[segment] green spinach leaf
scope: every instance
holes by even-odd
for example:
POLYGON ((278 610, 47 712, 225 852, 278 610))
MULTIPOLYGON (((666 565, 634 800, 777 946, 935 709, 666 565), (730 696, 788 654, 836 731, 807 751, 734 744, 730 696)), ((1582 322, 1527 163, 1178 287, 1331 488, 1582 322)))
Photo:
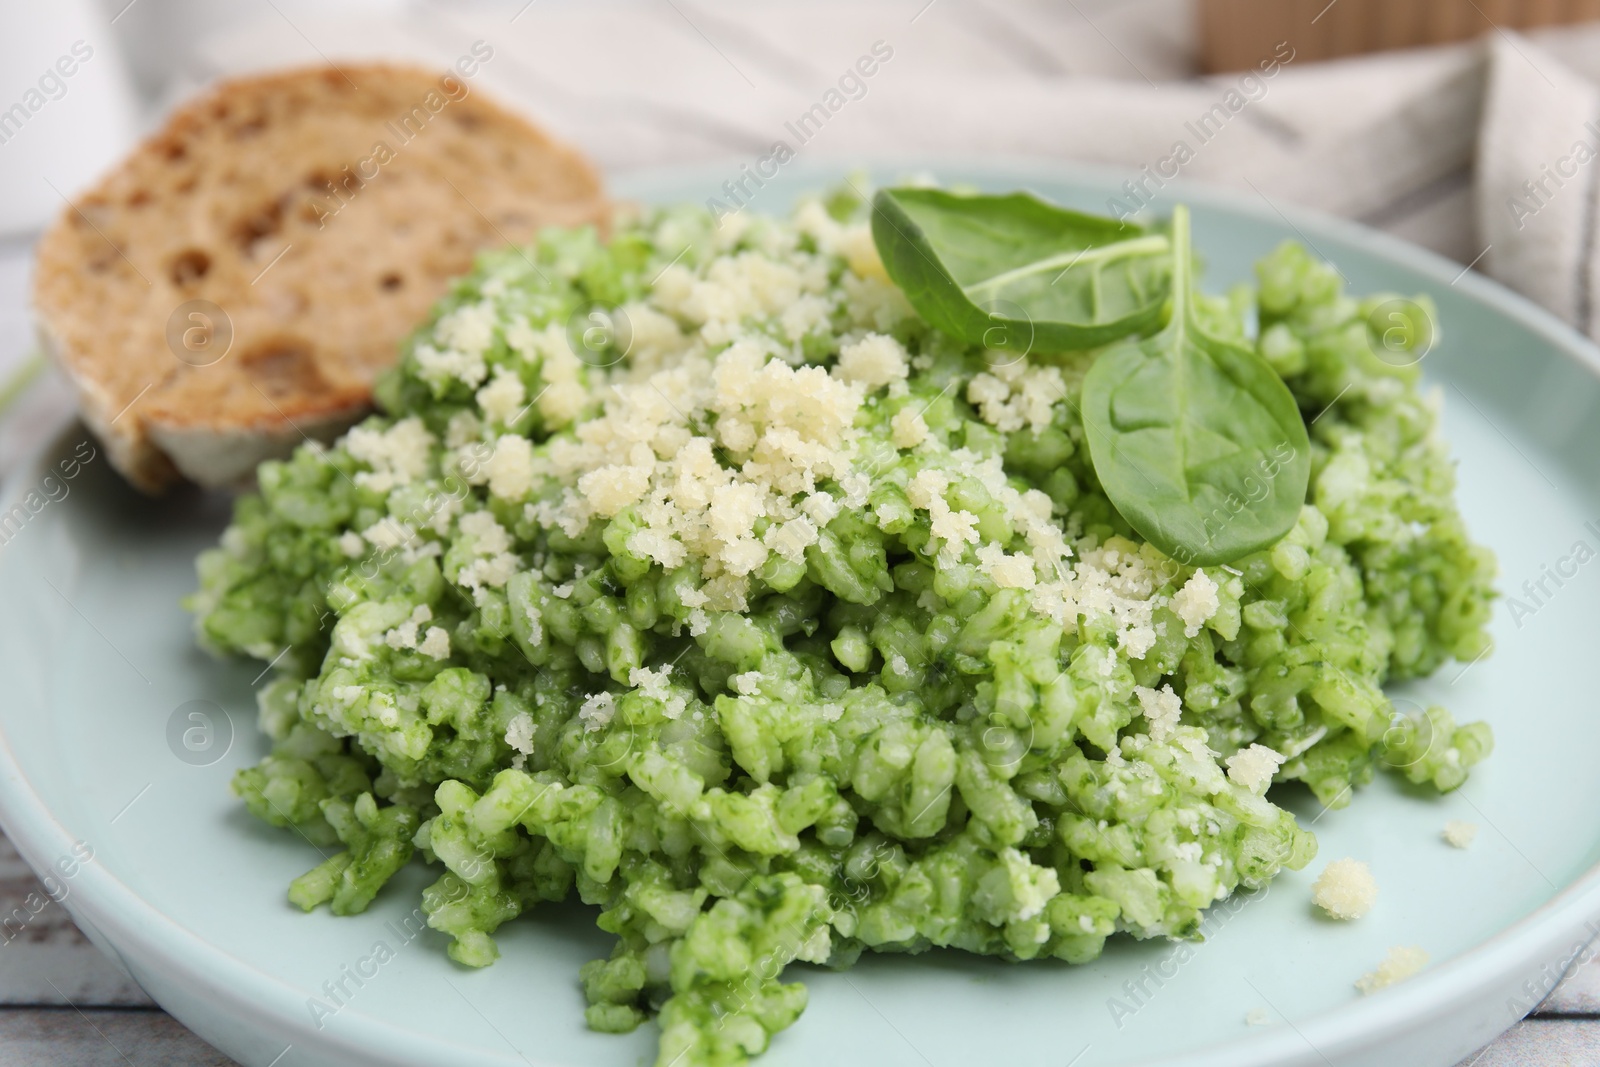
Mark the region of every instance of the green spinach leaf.
POLYGON ((935 189, 893 187, 876 193, 871 222, 874 241, 889 275, 928 323, 966 342, 1019 353, 1072 351, 1099 346, 1155 327, 1168 294, 1170 266, 1169 241, 1162 235, 1138 226, 1059 208, 1028 194, 959 195, 935 189))
POLYGON ((1225 562, 1273 544, 1293 527, 1304 501, 1310 470, 1309 436, 1295 401, 1280 377, 1254 351, 1206 334, 1197 320, 1191 280, 1190 229, 1187 208, 1175 207, 1172 222, 1172 314, 1166 327, 1154 336, 1110 348, 1095 360, 1083 382, 1081 411, 1092 465, 1110 501, 1141 536, 1178 561, 1195 565, 1225 562))

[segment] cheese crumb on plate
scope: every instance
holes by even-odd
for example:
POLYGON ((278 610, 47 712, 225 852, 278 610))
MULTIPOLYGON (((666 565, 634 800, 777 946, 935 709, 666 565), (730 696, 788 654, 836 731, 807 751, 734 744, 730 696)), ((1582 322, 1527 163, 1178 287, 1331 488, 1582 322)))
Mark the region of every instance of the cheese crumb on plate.
POLYGON ((1330 862, 1313 885, 1313 902, 1332 918, 1344 920, 1358 919, 1366 915, 1375 904, 1378 892, 1377 884, 1367 864, 1361 861, 1347 858, 1330 862))
POLYGON ((1419 946, 1397 946, 1390 949, 1376 969, 1364 975, 1355 982, 1355 986, 1361 994, 1368 995, 1411 977, 1425 968, 1430 961, 1430 955, 1419 946))

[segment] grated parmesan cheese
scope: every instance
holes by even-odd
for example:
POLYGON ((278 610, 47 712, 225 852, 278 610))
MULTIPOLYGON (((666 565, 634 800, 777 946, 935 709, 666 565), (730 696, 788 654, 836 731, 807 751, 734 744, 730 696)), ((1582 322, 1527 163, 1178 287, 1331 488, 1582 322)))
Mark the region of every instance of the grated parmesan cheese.
POLYGON ((480 355, 447 348, 442 350, 425 343, 419 343, 414 350, 419 376, 436 390, 442 392, 449 387, 452 380, 459 380, 474 388, 482 382, 487 374, 487 365, 480 355))
MULTIPOLYGON (((1141 712, 1148 722, 1149 734, 1154 741, 1165 741, 1177 728, 1181 715, 1181 701, 1169 684, 1165 684, 1159 691, 1143 686, 1134 686, 1134 693, 1140 705, 1141 712)), ((1108 651, 1107 662, 1113 660, 1108 651)))
POLYGON ((1027 427, 1036 433, 1048 427, 1054 418, 1054 406, 1066 397, 1066 387, 1059 368, 1031 364, 1024 359, 1005 357, 1009 362, 991 363, 991 373, 979 373, 968 382, 967 397, 985 422, 1003 432, 1012 433, 1027 427))
POLYGON ((1202 626, 1212 618, 1220 608, 1219 586, 1201 570, 1196 570, 1186 583, 1172 598, 1170 607, 1185 625, 1185 637, 1192 638, 1197 636, 1202 626))
POLYGON ((448 658, 450 654, 450 642, 447 632, 442 628, 435 626, 428 629, 424 638, 418 645, 417 649, 420 653, 436 660, 442 660, 448 658))
POLYGON ((869 333, 861 340, 841 347, 836 370, 843 380, 872 389, 907 379, 909 372, 908 356, 899 341, 883 334, 869 333))
POLYGON ((432 619, 432 611, 425 603, 414 608, 408 619, 384 633, 384 641, 392 650, 418 649, 418 627, 432 619))
POLYGON ((1378 892, 1377 884, 1367 864, 1349 857, 1330 862, 1313 884, 1313 902, 1332 918, 1344 920, 1358 919, 1366 915, 1375 904, 1378 892))
POLYGON ((1270 747, 1259 744, 1251 744, 1248 748, 1240 750, 1226 760, 1229 780, 1260 796, 1265 793, 1278 769, 1285 761, 1286 757, 1270 747))
POLYGON ((357 485, 382 493, 424 477, 429 472, 432 452, 436 440, 417 416, 400 420, 385 430, 376 430, 358 426, 349 431, 343 440, 344 449, 354 458, 367 464, 372 470, 358 473, 353 478, 357 485))
POLYGON ((588 696, 579 708, 578 717, 582 722, 586 731, 591 732, 599 730, 610 723, 616 712, 614 695, 608 692, 602 692, 588 696))
POLYGON ((887 280, 887 273, 868 225, 864 222, 842 227, 831 248, 844 257, 851 271, 861 277, 887 280))
POLYGON ((464 353, 480 356, 493 342, 498 317, 494 305, 487 300, 474 304, 466 304, 441 317, 434 329, 434 335, 451 348, 464 353))
POLYGON ((929 429, 921 413, 908 407, 899 411, 891 418, 890 423, 893 443, 900 449, 913 449, 928 439, 929 429))
POLYGON ((1032 589, 1036 582, 1033 560, 1026 555, 1007 553, 998 546, 991 543, 980 546, 976 553, 981 571, 990 577, 998 588, 1032 589))
POLYGON ((1375 970, 1364 975, 1354 983, 1358 991, 1365 996, 1413 976, 1425 968, 1430 961, 1430 955, 1419 946, 1397 946, 1391 948, 1375 970))
POLYGON ((480 389, 475 396, 478 405, 486 415, 503 424, 513 421, 523 408, 526 400, 525 387, 516 373, 504 367, 499 367, 495 372, 489 384, 480 389))
POLYGON ((384 551, 394 550, 411 542, 416 536, 415 529, 391 517, 385 517, 362 531, 361 536, 374 547, 384 551))
POLYGON ((498 438, 487 464, 488 488, 492 495, 508 499, 516 499, 528 495, 534 488, 534 461, 532 443, 526 438, 511 433, 498 438))
POLYGON ((535 725, 530 713, 523 711, 515 715, 508 724, 504 736, 505 743, 517 753, 513 758, 513 766, 518 769, 522 769, 528 756, 534 753, 534 741, 535 725))

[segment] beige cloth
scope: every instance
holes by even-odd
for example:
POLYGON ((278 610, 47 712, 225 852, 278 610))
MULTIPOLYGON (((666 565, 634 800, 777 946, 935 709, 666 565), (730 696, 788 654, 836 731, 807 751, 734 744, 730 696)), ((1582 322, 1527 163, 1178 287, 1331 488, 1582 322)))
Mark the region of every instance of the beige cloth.
POLYGON ((1590 82, 1541 49, 1509 39, 1493 42, 1490 52, 1488 84, 1477 159, 1478 177, 1475 210, 1478 234, 1490 249, 1483 262, 1488 273, 1539 302, 1592 337, 1600 327, 1594 304, 1599 242, 1595 241, 1597 176, 1600 172, 1600 91, 1590 82))
POLYGON ((1191 16, 1184 0, 932 0, 749 4, 700 0, 643 5, 518 3, 425 9, 383 25, 281 18, 204 41, 188 84, 220 73, 324 56, 411 56, 444 65, 478 38, 495 48, 481 84, 518 103, 594 155, 610 171, 714 160, 726 161, 733 177, 783 139, 803 159, 855 161, 901 158, 1043 157, 1110 164, 1137 182, 1149 171, 1236 186, 1271 201, 1304 205, 1363 221, 1487 271, 1583 329, 1599 329, 1588 292, 1596 254, 1593 168, 1583 165, 1530 214, 1513 217, 1506 200, 1568 155, 1579 139, 1600 147, 1595 88, 1588 75, 1600 72, 1600 27, 1546 31, 1535 40, 1504 33, 1467 45, 1308 65, 1286 41, 1270 71, 1194 78, 1191 16), (875 48, 892 53, 867 78, 850 75, 875 48), (795 122, 829 102, 838 104, 818 130, 795 122))

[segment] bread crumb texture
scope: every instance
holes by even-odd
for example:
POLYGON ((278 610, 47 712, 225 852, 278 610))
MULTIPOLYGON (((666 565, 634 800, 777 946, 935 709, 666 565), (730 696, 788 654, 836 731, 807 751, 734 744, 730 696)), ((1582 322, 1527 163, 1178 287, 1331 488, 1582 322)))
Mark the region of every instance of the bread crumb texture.
MULTIPOLYGON (((307 435, 331 439, 366 411, 376 375, 397 360, 398 343, 485 246, 531 242, 545 225, 605 224, 609 214, 598 175, 587 160, 481 96, 471 83, 422 69, 385 65, 346 65, 230 80, 185 106, 96 186, 68 206, 38 244, 34 300, 42 336, 77 387, 84 418, 107 445, 112 462, 140 488, 156 491, 182 474, 211 485, 248 478, 263 457, 285 455, 307 435)), ((461 323, 447 357, 467 365, 475 358, 470 323, 461 323)), ((505 383, 492 383, 485 410, 500 410, 515 400, 505 383)))
POLYGON ((1313 902, 1331 917, 1343 920, 1359 919, 1367 914, 1376 902, 1378 886, 1367 864, 1354 859, 1346 858, 1330 862, 1313 884, 1313 902))

